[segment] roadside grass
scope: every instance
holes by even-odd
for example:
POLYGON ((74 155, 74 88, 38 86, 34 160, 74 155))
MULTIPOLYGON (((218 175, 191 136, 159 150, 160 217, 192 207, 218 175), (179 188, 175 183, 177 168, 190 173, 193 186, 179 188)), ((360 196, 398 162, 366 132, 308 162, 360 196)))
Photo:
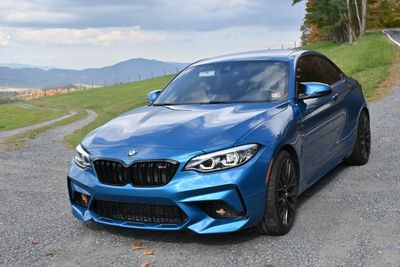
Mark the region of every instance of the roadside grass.
POLYGON ((47 120, 53 119, 67 114, 69 112, 66 110, 55 110, 47 108, 24 108, 17 105, 24 102, 14 102, 16 103, 4 104, 0 105, 0 131, 13 129, 30 125, 47 120))
MULTIPOLYGON (((56 126, 82 118, 82 111, 86 109, 92 110, 98 114, 97 119, 93 122, 65 137, 66 142, 72 147, 78 144, 87 133, 122 113, 142 105, 146 104, 145 96, 149 91, 163 88, 175 75, 169 75, 151 79, 106 87, 97 88, 84 91, 78 91, 66 94, 51 96, 23 102, 25 103, 43 108, 35 110, 22 110, 13 104, 0 105, 0 124, 6 129, 24 126, 66 114, 69 110, 77 110, 81 112, 65 121, 59 122, 56 126)), ((301 48, 317 50, 326 55, 336 63, 347 74, 359 80, 362 85, 366 95, 369 100, 377 99, 377 95, 382 96, 380 85, 386 80, 390 72, 391 67, 400 54, 393 44, 382 34, 374 32, 367 35, 353 44, 340 44, 332 42, 323 42, 301 48)), ((24 144, 21 140, 31 136, 36 136, 55 125, 51 125, 22 135, 8 139, 6 143, 24 144)))
POLYGON ((0 151, 9 151, 16 150, 22 147, 27 139, 35 139, 41 134, 45 132, 50 129, 57 127, 66 125, 82 119, 87 116, 87 111, 81 110, 74 115, 70 117, 43 127, 32 130, 19 134, 10 137, 0 142, 0 151))
MULTIPOLYGON (((77 91, 69 93, 41 98, 23 102, 41 108, 45 108, 48 110, 55 109, 61 112, 60 116, 71 110, 75 110, 82 111, 87 109, 92 110, 98 114, 97 120, 76 131, 71 135, 64 138, 71 147, 79 143, 84 136, 93 129, 101 125, 120 114, 139 106, 146 104, 146 96, 149 91, 162 88, 172 79, 173 75, 168 75, 151 79, 135 82, 81 91, 77 91)), ((12 108, 17 109, 17 106, 10 108, 0 104, 0 119, 7 115, 5 122, 12 120, 25 120, 25 124, 20 123, 21 127, 33 123, 22 113, 12 113, 12 108)), ((28 137, 32 134, 36 136, 45 130, 53 127, 53 124, 46 127, 42 128, 9 138, 5 142, 10 144, 14 142, 16 147, 24 143, 20 140, 28 137)), ((76 115, 67 120, 71 122, 77 119, 76 115)), ((35 123, 41 120, 36 118, 35 123)), ((32 110, 26 110, 26 114, 32 110)))
POLYGON ((303 47, 301 48, 316 50, 327 56, 333 61, 348 75, 358 80, 362 85, 365 95, 369 100, 374 99, 376 91, 389 75, 391 66, 394 62, 398 52, 396 48, 382 33, 376 32, 366 33, 365 37, 352 44, 340 44, 333 42, 323 42, 303 47))

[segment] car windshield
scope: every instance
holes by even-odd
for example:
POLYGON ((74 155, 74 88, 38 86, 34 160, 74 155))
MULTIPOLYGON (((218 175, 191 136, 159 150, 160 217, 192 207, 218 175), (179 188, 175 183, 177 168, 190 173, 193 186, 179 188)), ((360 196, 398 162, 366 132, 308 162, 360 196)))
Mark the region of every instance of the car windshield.
POLYGON ((228 103, 243 102, 262 102, 279 101, 287 99, 288 89, 289 66, 287 62, 277 61, 235 61, 233 62, 223 62, 191 66, 180 73, 162 92, 153 104, 156 105, 170 105, 228 103))

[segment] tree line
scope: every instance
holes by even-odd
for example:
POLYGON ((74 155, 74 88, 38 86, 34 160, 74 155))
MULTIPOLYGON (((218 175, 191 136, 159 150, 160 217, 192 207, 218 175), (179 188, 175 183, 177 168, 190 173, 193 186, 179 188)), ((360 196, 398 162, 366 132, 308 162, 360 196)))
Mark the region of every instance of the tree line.
MULTIPOLYGON (((303 46, 325 40, 329 40, 341 42, 347 42, 352 43, 358 38, 362 37, 368 29, 388 28, 395 27, 400 27, 400 0, 306 0, 306 12, 303 24, 301 27, 302 34, 301 38, 303 46)), ((304 0, 292 0, 294 5, 304 0)))

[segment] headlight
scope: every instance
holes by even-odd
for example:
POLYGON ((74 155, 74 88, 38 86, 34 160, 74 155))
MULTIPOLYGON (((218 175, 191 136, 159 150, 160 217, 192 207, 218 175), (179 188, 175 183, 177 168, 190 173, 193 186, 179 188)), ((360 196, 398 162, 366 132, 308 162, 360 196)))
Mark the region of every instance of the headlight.
POLYGON ((90 166, 90 162, 88 153, 84 150, 82 146, 79 144, 76 148, 76 150, 75 161, 77 165, 83 168, 89 167, 90 166))
POLYGON ((209 172, 224 169, 235 167, 245 163, 251 159, 256 153, 258 151, 259 145, 255 144, 250 144, 248 145, 244 145, 231 148, 198 156, 195 157, 190 160, 185 167, 185 170, 195 170, 201 172, 209 172))

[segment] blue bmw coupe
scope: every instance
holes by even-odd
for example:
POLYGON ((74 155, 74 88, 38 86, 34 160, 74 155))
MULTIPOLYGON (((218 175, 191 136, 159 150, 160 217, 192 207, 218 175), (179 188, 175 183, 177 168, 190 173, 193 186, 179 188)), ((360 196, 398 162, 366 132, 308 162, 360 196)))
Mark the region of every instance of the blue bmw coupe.
POLYGON ((242 53, 201 60, 189 66, 177 75, 164 89, 150 92, 147 97, 149 104, 126 113, 112 120, 88 134, 78 146, 67 179, 73 215, 80 220, 130 228, 165 230, 176 230, 187 229, 202 234, 230 232, 249 227, 256 227, 262 234, 283 235, 290 230, 294 222, 297 199, 300 194, 341 162, 356 165, 366 164, 369 158, 371 140, 368 108, 360 84, 355 80, 347 76, 325 56, 313 51, 276 50, 242 53))

